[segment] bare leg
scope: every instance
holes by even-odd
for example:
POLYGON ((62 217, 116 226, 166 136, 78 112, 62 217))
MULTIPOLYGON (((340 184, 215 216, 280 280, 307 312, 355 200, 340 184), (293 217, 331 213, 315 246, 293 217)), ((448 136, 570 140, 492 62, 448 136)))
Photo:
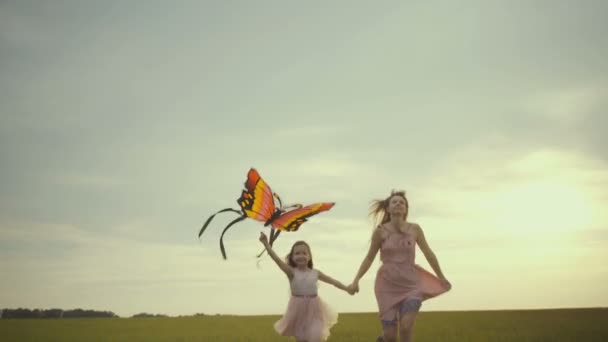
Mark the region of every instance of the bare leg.
POLYGON ((322 342, 322 338, 323 322, 320 320, 315 320, 311 325, 307 342, 322 342))
POLYGON ((414 325, 416 320, 417 312, 409 312, 401 316, 400 322, 400 326, 399 330, 400 336, 400 342, 412 342, 413 340, 412 338, 414 325))
POLYGON ((391 325, 387 326, 383 326, 383 336, 384 342, 396 342, 397 340, 397 326, 395 325, 391 325))

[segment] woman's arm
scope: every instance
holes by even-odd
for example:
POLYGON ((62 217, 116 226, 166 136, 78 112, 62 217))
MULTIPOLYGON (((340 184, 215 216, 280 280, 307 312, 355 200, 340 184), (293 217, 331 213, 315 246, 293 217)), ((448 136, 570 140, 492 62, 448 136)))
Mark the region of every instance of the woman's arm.
POLYGON ((440 279, 444 281, 451 287, 451 285, 443 273, 439 264, 437 257, 431 249, 426 239, 423 231, 421 227, 417 224, 415 224, 415 228, 417 231, 417 238, 416 242, 423 253, 430 266, 431 266, 435 273, 440 279))
POLYGON ((371 243, 368 252, 366 256, 363 260, 357 273, 350 287, 357 293, 359 289, 358 286, 358 282, 369 269, 371 266, 381 246, 382 242, 381 230, 380 228, 376 228, 373 233, 371 243))
POLYGON ((259 240, 260 240, 266 249, 268 253, 274 261, 279 267, 287 276, 290 279, 294 278, 293 277, 293 272, 292 268, 281 259, 275 252, 269 244, 267 236, 262 232, 261 232, 259 240))
POLYGON ((318 278, 319 280, 329 284, 333 285, 338 288, 349 293, 350 295, 354 294, 354 291, 339 281, 331 277, 326 275, 320 271, 317 270, 318 274, 318 278))

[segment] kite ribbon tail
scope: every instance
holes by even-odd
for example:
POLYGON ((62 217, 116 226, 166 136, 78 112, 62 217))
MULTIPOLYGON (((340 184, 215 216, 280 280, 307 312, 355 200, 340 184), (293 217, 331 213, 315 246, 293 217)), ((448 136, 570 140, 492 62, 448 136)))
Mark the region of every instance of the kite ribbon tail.
POLYGON ((258 258, 262 256, 262 253, 263 255, 265 251, 266 253, 266 248, 265 248, 260 252, 261 253, 257 255, 258 258))
POLYGON ((266 253, 266 249, 264 248, 257 256, 257 258, 260 258, 264 253, 265 251, 266 253))
POLYGON ((234 224, 243 220, 247 217, 246 215, 242 215, 228 224, 224 229, 221 235, 220 240, 220 248, 222 255, 224 259, 227 259, 225 249, 223 242, 223 237, 227 230, 234 224))
POLYGON ((282 210, 283 209, 282 205, 283 206, 281 199, 279 195, 275 193, 273 193, 273 197, 277 200, 279 205, 278 206, 279 210, 282 210))
POLYGON ((227 208, 223 209, 210 216, 206 221, 199 232, 198 237, 199 239, 209 224, 215 216, 217 214, 224 212, 231 211, 236 213, 241 214, 241 212, 237 210, 230 208, 227 208))

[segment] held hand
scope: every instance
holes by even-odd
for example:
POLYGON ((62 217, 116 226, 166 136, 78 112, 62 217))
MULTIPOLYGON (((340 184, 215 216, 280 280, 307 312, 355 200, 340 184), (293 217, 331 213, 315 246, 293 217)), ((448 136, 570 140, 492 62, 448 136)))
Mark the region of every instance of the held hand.
POLYGON ((354 293, 352 294, 360 292, 359 291, 359 286, 358 282, 353 281, 349 286, 349 288, 351 288, 353 292, 354 293))
POLYGON ((349 286, 348 284, 346 291, 347 289, 347 291, 350 295, 354 295, 356 293, 355 289, 351 283, 349 286))

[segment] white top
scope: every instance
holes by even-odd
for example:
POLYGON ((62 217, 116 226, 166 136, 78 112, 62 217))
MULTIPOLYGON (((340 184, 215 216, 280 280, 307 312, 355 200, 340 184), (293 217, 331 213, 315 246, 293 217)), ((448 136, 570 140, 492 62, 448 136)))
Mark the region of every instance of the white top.
POLYGON ((292 295, 297 296, 317 296, 317 291, 318 271, 316 270, 307 269, 306 271, 301 271, 297 268, 293 268, 293 277, 290 282, 291 291, 292 295))

